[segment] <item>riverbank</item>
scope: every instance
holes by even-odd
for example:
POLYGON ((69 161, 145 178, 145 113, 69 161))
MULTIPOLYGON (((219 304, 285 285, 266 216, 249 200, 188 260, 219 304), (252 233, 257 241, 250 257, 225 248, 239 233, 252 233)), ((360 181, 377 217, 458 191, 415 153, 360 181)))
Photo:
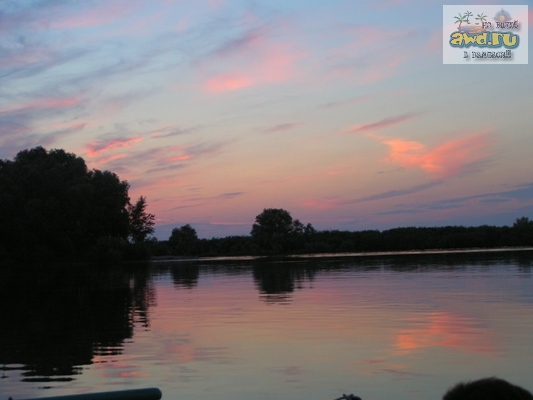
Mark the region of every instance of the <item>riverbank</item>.
POLYGON ((519 247, 478 248, 452 249, 441 249, 421 250, 399 251, 364 252, 328 253, 300 254, 260 256, 229 256, 207 257, 160 256, 152 257, 149 262, 183 262, 206 261, 247 261, 251 260, 279 258, 286 259, 309 259, 332 258, 365 257, 393 256, 414 255, 460 254, 477 253, 519 252, 533 251, 533 246, 521 246, 519 247))

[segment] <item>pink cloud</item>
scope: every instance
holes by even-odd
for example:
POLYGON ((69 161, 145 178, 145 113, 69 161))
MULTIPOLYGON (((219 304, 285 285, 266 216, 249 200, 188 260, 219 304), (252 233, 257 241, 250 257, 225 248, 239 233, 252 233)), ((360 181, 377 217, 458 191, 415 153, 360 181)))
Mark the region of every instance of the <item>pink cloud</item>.
POLYGON ((78 104, 79 103, 79 99, 75 97, 70 97, 66 98, 55 98, 57 99, 51 98, 45 99, 42 101, 34 102, 34 105, 41 108, 69 108, 78 104))
POLYGON ((442 52, 442 31, 443 30, 439 29, 432 32, 434 33, 430 35, 426 48, 430 51, 434 53, 438 52, 442 52))
POLYGON ((294 68, 295 62, 304 56, 304 52, 296 53, 292 47, 284 44, 282 45, 275 45, 267 47, 265 58, 261 61, 262 69, 262 73, 267 82, 280 82, 288 80, 295 73, 294 68))
POLYGON ((97 160, 93 161, 93 164, 103 164, 117 160, 123 158, 127 157, 127 155, 125 154, 116 154, 108 157, 104 157, 97 160))
POLYGON ((117 139, 106 141, 95 142, 89 143, 86 147, 88 150, 87 155, 90 157, 94 157, 102 153, 113 149, 125 147, 130 147, 134 143, 139 142, 144 139, 140 137, 132 137, 134 138, 117 139))
POLYGON ((131 12, 133 2, 105 2, 103 5, 92 9, 87 9, 77 10, 76 13, 58 18, 46 22, 47 27, 54 29, 63 29, 84 28, 105 25, 114 22, 118 19, 131 12))
POLYGON ((232 91, 246 88, 253 85, 255 83, 252 77, 248 76, 239 76, 233 73, 233 74, 220 75, 209 79, 205 82, 204 87, 208 92, 215 93, 232 91))
POLYGON ((484 160, 491 154, 490 147, 493 138, 486 134, 478 134, 449 141, 432 149, 427 149, 424 144, 414 141, 409 141, 402 139, 381 139, 382 143, 386 144, 389 148, 389 152, 388 160, 407 168, 420 168, 431 174, 441 178, 445 178, 459 175, 473 164, 484 160))
POLYGON ((249 226, 251 225, 250 221, 242 222, 229 222, 217 221, 213 221, 208 223, 211 225, 215 225, 232 226, 249 226))
POLYGON ((255 31, 248 33, 242 38, 229 43, 217 50, 207 59, 198 65, 206 77, 202 85, 204 90, 210 93, 220 93, 239 90, 263 84, 284 82, 296 76, 296 64, 306 53, 296 50, 293 45, 285 43, 272 43, 268 41, 264 33, 255 31))
POLYGON ((294 64, 301 56, 285 49, 269 47, 265 49, 264 54, 256 58, 250 57, 249 62, 249 66, 245 68, 231 68, 229 72, 224 72, 207 79, 204 85, 204 89, 211 93, 218 93, 232 91, 268 83, 278 83, 286 81, 295 74, 295 69, 294 64))
POLYGON ((170 157, 164 160, 166 162, 184 161, 190 159, 194 157, 194 155, 192 154, 183 154, 181 155, 170 157))
POLYGON ((29 102, 7 106, 0 109, 0 113, 25 113, 30 111, 52 109, 66 109, 74 107, 80 104, 82 100, 80 96, 68 96, 70 97, 54 98, 45 98, 33 100, 29 102))
POLYGON ((285 124, 280 124, 267 129, 263 132, 268 133, 277 133, 289 130, 302 125, 302 123, 283 123, 285 124))
POLYGON ((219 143, 200 143, 200 144, 181 146, 173 146, 169 148, 165 149, 159 157, 159 164, 167 164, 172 163, 178 161, 184 161, 203 155, 209 154, 213 154, 217 152, 221 149, 223 145, 219 143))
POLYGON ((317 209, 321 210, 330 209, 335 207, 338 205, 338 201, 334 199, 307 199, 302 202, 303 206, 307 208, 317 209))
POLYGON ((2 68, 13 67, 21 67, 41 62, 44 63, 53 63, 58 56, 55 53, 48 49, 43 48, 37 49, 34 48, 30 49, 24 49, 24 50, 5 55, 2 59, 2 68))
POLYGON ((352 35, 354 39, 349 46, 358 50, 362 50, 372 48, 378 44, 379 44, 404 37, 410 34, 407 30, 388 30, 383 27, 375 25, 366 24, 364 25, 357 25, 346 28, 347 32, 352 35))

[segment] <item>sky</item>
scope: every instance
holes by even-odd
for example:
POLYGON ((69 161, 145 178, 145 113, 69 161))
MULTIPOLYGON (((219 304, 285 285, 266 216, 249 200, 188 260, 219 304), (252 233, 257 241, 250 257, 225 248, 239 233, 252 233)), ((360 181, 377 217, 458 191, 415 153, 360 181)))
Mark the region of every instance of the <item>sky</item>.
MULTIPOLYGON (((370 2, 347 0, 175 0, 0 0, 0 159, 12 159, 19 151, 39 146, 62 149, 82 157, 90 169, 110 170, 129 182, 132 201, 146 195, 148 211, 156 215, 156 238, 166 240, 174 227, 191 224, 203 238, 249 234, 256 216, 266 208, 283 208, 305 224, 310 223, 317 229, 362 230, 410 226, 485 225, 510 225, 522 215, 533 219, 533 150, 532 114, 533 72, 530 64, 480 65, 443 65, 443 3, 430 0, 377 0, 370 2)), ((448 2, 444 4, 528 5, 529 37, 533 28, 533 1, 483 2, 448 2)))

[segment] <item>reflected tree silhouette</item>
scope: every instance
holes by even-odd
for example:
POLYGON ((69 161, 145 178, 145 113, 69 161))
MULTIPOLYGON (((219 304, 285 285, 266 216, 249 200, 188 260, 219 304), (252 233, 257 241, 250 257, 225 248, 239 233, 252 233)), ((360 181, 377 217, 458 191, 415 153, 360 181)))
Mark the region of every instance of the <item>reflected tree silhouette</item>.
POLYGON ((7 366, 20 365, 20 367, 4 367, 4 373, 10 369, 23 370, 23 381, 45 382, 73 380, 75 376, 81 374, 84 365, 92 364, 94 357, 121 353, 124 341, 132 337, 135 323, 149 326, 149 308, 155 300, 151 281, 145 268, 133 272, 117 268, 98 271, 93 268, 49 268, 44 272, 34 269, 13 267, 0 269, 0 364, 7 366))
POLYGON ((312 264, 308 263, 304 266, 290 263, 256 263, 253 267, 253 277, 256 287, 262 296, 263 300, 272 303, 286 303, 291 301, 293 293, 295 289, 301 289, 304 281, 312 281, 317 271, 312 264))
POLYGON ((197 286, 200 273, 200 268, 198 264, 192 264, 194 263, 187 264, 183 264, 175 265, 171 267, 171 273, 174 285, 177 288, 185 288, 189 289, 193 288, 197 286))

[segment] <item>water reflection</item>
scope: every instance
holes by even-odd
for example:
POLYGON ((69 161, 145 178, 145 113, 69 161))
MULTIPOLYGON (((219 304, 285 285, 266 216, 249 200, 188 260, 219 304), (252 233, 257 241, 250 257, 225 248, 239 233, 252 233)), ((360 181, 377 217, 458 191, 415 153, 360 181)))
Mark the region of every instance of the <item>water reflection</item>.
POLYGON ((396 344, 399 354, 405 355, 420 349, 435 347, 446 347, 460 350, 462 352, 486 354, 492 354, 496 346, 492 333, 488 327, 484 326, 474 319, 469 317, 460 315, 445 311, 422 313, 416 317, 406 322, 405 327, 399 330, 396 340, 396 344))
POLYGON ((377 257, 361 257, 346 259, 333 257, 329 265, 336 266, 356 266, 364 268, 382 268, 399 272, 441 270, 441 271, 460 270, 473 267, 484 266, 493 266, 502 264, 515 264, 526 269, 533 267, 533 259, 530 251, 511 251, 507 252, 484 252, 462 253, 418 253, 410 254, 406 253, 388 254, 377 257))
POLYGON ((177 265, 172 265, 170 270, 173 282, 176 288, 185 288, 190 289, 197 286, 200 273, 200 268, 198 264, 192 263, 185 263, 177 265))
POLYGON ((259 291, 262 299, 268 303, 286 303, 290 302, 292 293, 294 292, 295 288, 302 289, 305 282, 312 282, 317 271, 317 267, 316 263, 310 262, 304 264, 290 263, 278 263, 258 262, 253 265, 253 277, 256 287, 259 291))
POLYGON ((138 269, 135 273, 118 268, 104 269, 73 267, 47 267, 46 272, 33 268, 19 268, 15 267, 1 269, 0 290, 0 362, 5 376, 14 370, 22 371, 22 380, 28 382, 69 381, 81 373, 84 365, 90 365, 96 356, 120 354, 125 340, 132 338, 135 322, 145 327, 149 325, 148 310, 154 299, 147 268, 138 269))
POLYGON ((451 383, 466 377, 464 373, 490 364, 519 375, 530 362, 533 349, 528 343, 532 331, 531 252, 485 254, 391 255, 368 257, 293 258, 272 260, 201 260, 197 262, 162 263, 139 269, 55 269, 50 270, 0 269, 0 366, 4 393, 18 393, 33 382, 56 389, 58 381, 71 390, 87 391, 95 385, 102 390, 118 389, 117 385, 161 386, 167 398, 217 393, 220 399, 234 399, 234 388, 244 386, 250 395, 281 397, 296 387, 304 398, 334 398, 343 382, 350 382, 342 390, 371 385, 377 391, 370 398, 392 398, 393 386, 382 383, 424 379, 442 383, 440 375, 458 371, 451 383), (319 397, 320 384, 330 391, 319 397))

